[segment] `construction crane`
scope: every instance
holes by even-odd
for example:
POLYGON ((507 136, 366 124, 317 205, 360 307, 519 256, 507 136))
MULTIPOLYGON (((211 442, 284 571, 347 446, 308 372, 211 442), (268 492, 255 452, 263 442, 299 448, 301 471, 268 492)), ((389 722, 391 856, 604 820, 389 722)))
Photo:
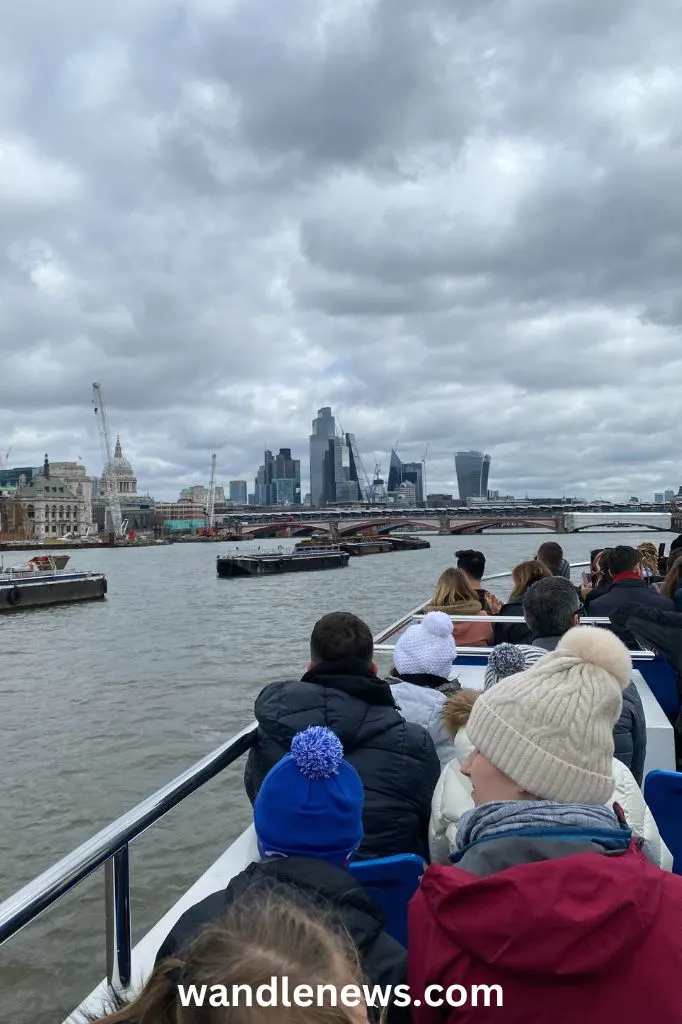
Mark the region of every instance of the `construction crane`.
POLYGON ((216 482, 216 474, 217 454, 212 454, 211 470, 207 506, 207 527, 209 531, 213 532, 215 517, 215 504, 216 482))
POLYGON ((0 455, 0 469, 2 469, 7 466, 7 465, 12 449, 11 445, 10 447, 6 452, 4 456, 0 455))
POLYGON ((104 468, 104 475, 106 490, 106 497, 110 513, 114 535, 118 538, 122 535, 123 527, 120 499, 116 483, 113 465, 113 453, 108 426, 106 411, 104 404, 101 383, 92 383, 94 411, 97 421, 104 468))

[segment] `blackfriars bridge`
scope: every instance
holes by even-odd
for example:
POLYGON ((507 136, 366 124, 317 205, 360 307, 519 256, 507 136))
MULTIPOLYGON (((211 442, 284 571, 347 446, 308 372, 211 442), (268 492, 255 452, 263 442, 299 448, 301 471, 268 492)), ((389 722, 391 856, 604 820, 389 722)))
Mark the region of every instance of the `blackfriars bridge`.
POLYGON ((443 515, 441 511, 436 515, 425 514, 423 510, 388 516, 377 514, 363 518, 348 518, 320 513, 318 519, 310 514, 275 514, 271 519, 266 515, 255 516, 251 520, 231 521, 229 527, 232 533, 245 539, 273 537, 310 537, 317 536, 333 539, 342 539, 350 535, 383 536, 395 531, 432 532, 442 535, 462 535, 481 534, 488 530, 524 528, 560 534, 594 531, 634 529, 663 532, 682 532, 682 516, 669 513, 649 512, 563 512, 552 515, 534 515, 530 509, 518 514, 443 515))

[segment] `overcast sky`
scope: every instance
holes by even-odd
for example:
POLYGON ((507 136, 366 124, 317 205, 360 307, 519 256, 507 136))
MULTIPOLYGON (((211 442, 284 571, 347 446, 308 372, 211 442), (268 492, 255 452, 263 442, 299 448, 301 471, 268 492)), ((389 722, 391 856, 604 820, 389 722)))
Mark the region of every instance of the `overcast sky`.
POLYGON ((369 472, 397 444, 403 459, 427 457, 427 490, 456 492, 453 454, 457 448, 480 448, 492 454, 490 486, 505 493, 641 496, 682 483, 679 425, 682 401, 682 12, 676 0, 189 0, 6 0, 0 36, 0 455, 14 465, 82 457, 91 473, 101 469, 90 382, 103 382, 113 434, 119 433, 144 491, 173 500, 183 485, 208 481, 212 450, 218 452, 218 477, 252 480, 264 447, 292 446, 308 477, 308 433, 318 406, 330 404, 345 431, 355 431, 369 472))

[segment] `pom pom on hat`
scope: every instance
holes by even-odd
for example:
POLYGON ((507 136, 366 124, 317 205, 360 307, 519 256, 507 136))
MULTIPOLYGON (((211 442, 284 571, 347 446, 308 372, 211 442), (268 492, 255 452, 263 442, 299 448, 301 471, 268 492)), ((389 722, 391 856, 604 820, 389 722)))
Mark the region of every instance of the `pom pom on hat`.
POLYGON ((457 649, 453 634, 453 625, 448 615, 442 612, 435 611, 427 613, 421 621, 412 625, 399 637, 394 650, 394 666, 399 675, 419 675, 428 674, 445 680, 449 678, 453 662, 457 655, 457 649))
POLYGON ((614 678, 623 690, 630 683, 631 658, 627 649, 616 635, 607 630, 586 626, 577 626, 568 631, 561 639, 555 650, 574 655, 582 661, 606 672, 614 678))
POLYGON ((315 857, 343 866, 363 839, 362 815, 364 802, 364 787, 358 773, 343 757, 343 746, 332 730, 322 726, 310 726, 293 737, 290 751, 266 775, 254 803, 254 824, 260 847, 264 855, 315 857))
POLYGON ((518 647, 508 643, 503 643, 493 648, 490 654, 484 678, 484 690, 503 679, 525 670, 526 664, 524 654, 518 647))
POLYGON ((305 730, 295 735, 290 750, 292 760, 303 776, 312 780, 319 780, 328 779, 338 773, 343 757, 343 746, 337 736, 330 729, 320 726, 310 726, 305 730))

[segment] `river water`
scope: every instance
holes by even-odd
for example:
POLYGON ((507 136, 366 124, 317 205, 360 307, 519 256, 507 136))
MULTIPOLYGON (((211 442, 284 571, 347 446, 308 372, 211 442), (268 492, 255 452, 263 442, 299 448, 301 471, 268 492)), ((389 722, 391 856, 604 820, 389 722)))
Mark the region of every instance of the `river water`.
MULTIPOLYGON (((429 596, 440 571, 453 563, 456 548, 474 546, 486 552, 488 573, 502 572, 531 555, 548 535, 508 530, 477 537, 430 537, 431 549, 352 559, 346 570, 255 579, 219 580, 215 574, 215 556, 234 545, 184 544, 124 550, 75 551, 70 565, 105 571, 109 585, 107 601, 0 616, 0 901, 252 720, 253 702, 262 685, 275 679, 301 676, 308 659, 308 638, 317 617, 334 610, 351 610, 365 619, 375 633, 429 596)), ((105 974, 102 870, 0 949, 1 1018, 13 1024, 58 1024, 105 974)), ((251 810, 241 786, 242 763, 236 764, 132 844, 133 936, 137 940, 247 825, 251 810)), ((669 543, 674 535, 628 532, 559 538, 570 561, 587 560, 590 547, 650 540, 669 543)), ((490 586, 502 598, 509 592, 506 581, 490 586)))

